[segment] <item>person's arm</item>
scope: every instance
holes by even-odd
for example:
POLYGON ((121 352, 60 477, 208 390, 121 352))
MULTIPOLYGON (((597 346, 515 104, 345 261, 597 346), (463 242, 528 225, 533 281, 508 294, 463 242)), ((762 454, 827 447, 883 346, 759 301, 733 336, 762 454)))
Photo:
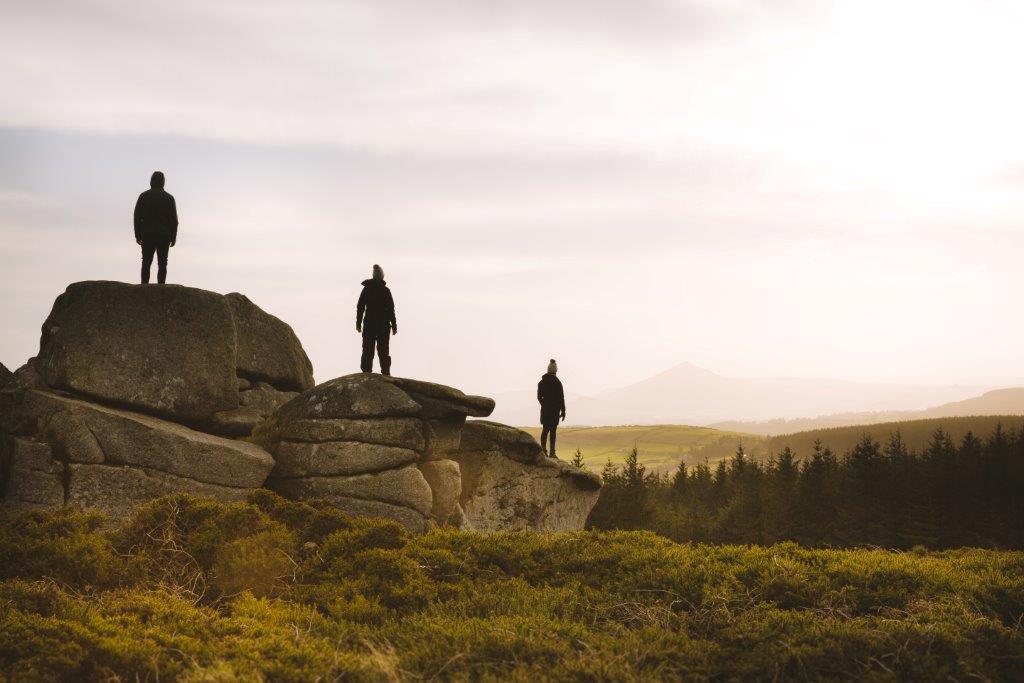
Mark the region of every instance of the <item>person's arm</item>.
POLYGON ((173 247, 176 243, 177 231, 179 222, 176 207, 176 203, 174 197, 170 195, 170 207, 171 213, 170 217, 171 231, 171 235, 170 246, 173 247))
POLYGON ((366 289, 364 288, 361 293, 357 303, 357 311, 356 328, 357 332, 360 332, 362 323, 363 316, 366 305, 366 289))
POLYGON ((141 212, 142 198, 141 193, 137 200, 134 211, 133 218, 135 241, 136 239, 137 244, 141 244, 142 240, 142 223, 143 221, 141 212))
POLYGON ((564 395, 564 388, 559 381, 558 391, 560 407, 560 411, 562 420, 564 420, 566 416, 566 411, 564 395))
POLYGON ((537 390, 537 399, 539 403, 543 406, 543 379, 538 383, 537 390))
POLYGON ((387 290, 387 296, 389 315, 389 319, 393 334, 397 334, 397 324, 394 301, 390 289, 387 290))

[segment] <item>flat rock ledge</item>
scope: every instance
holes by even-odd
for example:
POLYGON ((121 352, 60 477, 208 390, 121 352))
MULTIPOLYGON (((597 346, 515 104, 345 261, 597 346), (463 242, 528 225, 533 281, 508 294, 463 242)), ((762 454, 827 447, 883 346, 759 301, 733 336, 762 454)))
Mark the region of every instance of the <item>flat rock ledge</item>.
POLYGON ((327 381, 290 400, 254 431, 253 440, 274 455, 276 463, 266 486, 292 499, 324 499, 353 514, 377 514, 395 519, 412 531, 421 532, 432 526, 451 523, 461 488, 459 465, 450 458, 459 450, 463 425, 468 416, 488 416, 495 406, 493 400, 464 393, 445 385, 360 372, 327 381))

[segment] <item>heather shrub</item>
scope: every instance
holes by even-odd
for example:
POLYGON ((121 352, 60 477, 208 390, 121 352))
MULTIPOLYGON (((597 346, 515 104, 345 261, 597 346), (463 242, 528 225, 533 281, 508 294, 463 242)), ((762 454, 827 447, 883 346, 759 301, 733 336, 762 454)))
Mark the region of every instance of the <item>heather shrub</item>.
POLYGON ((118 529, 94 516, 71 512, 3 514, 0 541, 11 559, 0 581, 0 680, 183 680, 187 681, 430 680, 591 680, 844 678, 934 680, 956 679, 1021 680, 1024 676, 1024 553, 973 549, 906 553, 877 550, 813 550, 790 543, 772 546, 678 544, 648 532, 503 533, 487 535, 439 529, 414 537, 393 521, 353 519, 324 505, 286 501, 261 491, 249 503, 228 505, 174 496, 151 502, 118 529))

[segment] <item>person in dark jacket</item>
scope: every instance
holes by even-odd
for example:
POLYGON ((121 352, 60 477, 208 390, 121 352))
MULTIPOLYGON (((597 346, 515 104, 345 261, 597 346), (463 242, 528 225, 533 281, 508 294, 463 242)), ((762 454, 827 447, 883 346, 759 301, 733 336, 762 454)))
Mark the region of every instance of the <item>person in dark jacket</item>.
POLYGON ((357 304, 356 331, 362 333, 362 347, 361 368, 362 372, 372 372, 374 352, 375 346, 379 362, 381 373, 390 376, 391 360, 389 353, 390 334, 397 334, 397 325, 393 297, 384 279, 384 273, 381 267, 375 264, 372 270, 372 278, 362 281, 363 288, 357 304))
POLYGON ((155 251, 158 259, 158 283, 162 284, 166 282, 168 251, 176 242, 178 219, 174 197, 164 190, 165 178, 163 172, 157 171, 151 175, 150 189, 139 195, 134 212, 134 230, 136 242, 142 247, 142 259, 141 282, 147 284, 150 278, 150 271, 155 251))
POLYGON ((541 407, 540 419, 542 424, 541 445, 543 450, 548 454, 547 441, 550 436, 550 457, 556 458, 556 434, 559 421, 565 419, 566 413, 563 387, 557 376, 557 362, 551 358, 545 373, 538 384, 537 397, 541 407))

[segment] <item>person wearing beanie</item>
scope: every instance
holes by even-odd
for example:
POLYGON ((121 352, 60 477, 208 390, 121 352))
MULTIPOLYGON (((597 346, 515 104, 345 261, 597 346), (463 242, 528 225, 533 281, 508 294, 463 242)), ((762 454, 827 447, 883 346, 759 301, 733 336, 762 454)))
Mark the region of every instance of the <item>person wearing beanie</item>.
POLYGON ((565 419, 566 415, 563 386, 557 376, 557 362, 551 358, 546 371, 538 384, 537 397, 541 407, 540 417, 542 426, 541 443, 542 449, 553 458, 556 458, 556 434, 559 421, 565 419), (550 451, 548 451, 547 443, 550 437, 550 451))
POLYGON ((136 242, 142 249, 141 283, 149 284, 151 266, 155 252, 158 260, 158 283, 162 284, 166 283, 168 251, 176 242, 178 219, 174 197, 164 190, 165 178, 163 172, 157 171, 151 175, 150 189, 139 195, 134 211, 134 233, 136 242))
POLYGON ((383 269, 375 263, 372 268, 372 277, 362 282, 363 289, 357 303, 356 331, 362 333, 361 371, 368 373, 372 371, 375 348, 382 374, 390 376, 391 362, 389 348, 390 334, 397 334, 397 326, 394 302, 390 289, 386 286, 383 269))

